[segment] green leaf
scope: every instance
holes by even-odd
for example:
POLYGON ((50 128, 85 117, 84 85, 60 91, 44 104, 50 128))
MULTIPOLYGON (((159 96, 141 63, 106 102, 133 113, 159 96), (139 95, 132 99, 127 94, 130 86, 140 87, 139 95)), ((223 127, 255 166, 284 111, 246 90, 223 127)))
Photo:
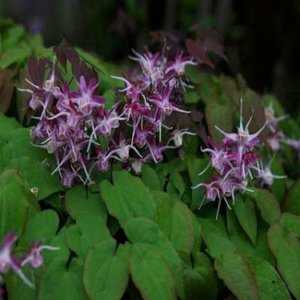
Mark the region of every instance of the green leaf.
MULTIPOLYGON (((14 273, 10 272, 5 276, 5 284, 7 292, 7 298, 11 300, 21 300, 19 299, 26 300, 32 300, 37 298, 37 293, 36 289, 33 289, 24 284, 25 283, 18 278, 14 273)), ((29 274, 25 273, 30 279, 30 272, 29 274)))
POLYGON ((269 246, 268 240, 267 233, 269 229, 269 225, 263 221, 262 220, 258 220, 258 229, 259 227, 258 233, 256 247, 256 252, 255 257, 257 254, 261 254, 259 256, 268 261, 271 265, 275 266, 275 258, 273 255, 269 246))
POLYGON ((64 260, 66 263, 69 257, 70 253, 70 252, 66 244, 65 237, 65 235, 66 227, 63 227, 55 237, 49 242, 46 244, 48 245, 59 248, 59 250, 51 251, 44 251, 43 254, 45 261, 45 265, 49 265, 53 260, 58 259, 64 260))
POLYGON ((22 127, 21 126, 15 119, 6 117, 1 112, 0 115, 0 140, 4 142, 6 142, 9 140, 10 140, 11 135, 18 129, 22 127))
POLYGON ((298 216, 288 213, 283 213, 281 216, 280 220, 280 224, 287 230, 300 237, 300 216, 298 216))
POLYGON ((0 58, 0 68, 5 69, 12 65, 16 63, 22 63, 30 56, 31 52, 31 50, 27 45, 23 44, 22 46, 18 47, 18 49, 16 49, 16 48, 5 51, 0 58))
POLYGON ((26 224, 30 203, 34 201, 33 195, 26 187, 24 183, 15 171, 8 170, 0 175, 0 237, 0 241, 10 231, 15 232, 19 237, 23 231, 26 224))
MULTIPOLYGON (((286 181, 288 181, 284 178, 278 179, 275 178, 273 183, 271 187, 272 192, 275 196, 281 202, 285 196, 286 194, 286 181)), ((276 175, 284 175, 284 169, 280 160, 279 157, 274 157, 273 162, 271 168, 271 172, 276 175)))
POLYGON ((160 189, 160 181, 154 169, 149 166, 150 165, 145 164, 144 166, 143 164, 142 172, 141 176, 143 183, 151 189, 158 190, 160 189))
POLYGON ((248 259, 251 265, 252 270, 253 270, 256 281, 258 285, 260 297, 261 300, 267 300, 274 299, 287 300, 291 299, 288 291, 284 283, 281 278, 277 272, 273 267, 273 266, 263 259, 258 257, 249 257, 248 259))
POLYGON ((202 237, 208 249, 209 254, 213 257, 218 258, 225 252, 236 249, 235 245, 229 240, 226 230, 225 226, 220 217, 219 217, 217 221, 208 219, 199 219, 202 229, 202 237))
POLYGON ((269 230, 268 235, 269 244, 272 252, 276 258, 277 266, 278 269, 288 287, 295 297, 298 299, 300 298, 300 287, 299 283, 300 269, 300 245, 299 236, 298 236, 287 230, 279 223, 274 223, 269 230))
POLYGON ((231 211, 227 210, 226 214, 227 218, 227 227, 230 240, 231 240, 240 252, 247 256, 258 256, 274 264, 274 258, 271 253, 268 245, 266 235, 268 227, 260 220, 258 228, 259 228, 256 244, 254 246, 251 242, 245 232, 242 228, 237 219, 237 218, 231 211))
POLYGON ((172 184, 176 191, 176 195, 177 194, 179 198, 181 198, 183 194, 184 194, 186 190, 186 186, 184 181, 181 175, 177 172, 174 172, 170 174, 169 179, 170 183, 172 184))
POLYGON ((199 102, 200 98, 199 94, 196 91, 192 90, 188 90, 185 95, 185 103, 188 104, 195 104, 199 102))
POLYGON ((296 215, 300 215, 300 200, 299 202, 300 196, 300 179, 294 183, 287 196, 284 203, 284 210, 288 212, 292 213, 296 215))
POLYGON ((51 171, 43 163, 36 160, 30 157, 18 157, 20 158, 15 158, 8 162, 6 169, 13 169, 17 170, 20 175, 28 184, 32 188, 37 188, 37 199, 40 200, 47 197, 52 194, 59 191, 64 190, 59 180, 57 175, 51 175, 51 171))
POLYGON ((96 216, 100 217, 105 222, 107 218, 107 214, 105 206, 100 196, 100 193, 96 191, 92 192, 91 190, 86 190, 82 185, 78 185, 69 190, 68 190, 65 197, 66 201, 66 208, 68 212, 72 217, 75 221, 81 214, 84 214, 92 216, 96 216))
POLYGON ((130 249, 129 244, 120 245, 115 253, 116 243, 112 240, 107 240, 96 244, 89 252, 86 258, 84 268, 84 285, 88 295, 89 295, 90 299, 100 300, 105 299, 109 300, 120 299, 125 291, 128 283, 129 275, 129 251, 130 249))
POLYGON ((113 106, 114 105, 116 100, 115 99, 116 95, 115 97, 115 91, 113 90, 107 90, 103 95, 103 96, 105 99, 105 108, 106 110, 110 110, 113 106))
POLYGON ((184 289, 182 273, 183 267, 180 259, 177 253, 170 242, 163 233, 162 233, 157 224, 154 223, 150 220, 142 218, 135 218, 137 219, 132 219, 126 223, 125 228, 124 227, 126 234, 132 243, 140 243, 147 244, 150 249, 152 244, 156 250, 158 250, 168 266, 169 267, 176 282, 176 287, 177 293, 181 298, 184 294, 184 289))
POLYGON ((16 48, 18 42, 24 37, 25 33, 24 27, 23 27, 19 25, 14 25, 16 26, 9 27, 5 33, 3 40, 1 40, 2 44, 2 50, 6 52, 6 51, 11 49, 16 48))
POLYGON ((59 219, 57 214, 54 210, 48 209, 38 213, 29 219, 27 224, 25 230, 23 238, 29 242, 42 241, 46 244, 53 239, 57 232, 59 223, 59 219))
POLYGON ((102 197, 110 214, 117 218, 122 227, 125 223, 132 218, 139 217, 143 217, 151 219, 154 219, 156 214, 156 204, 153 199, 152 195, 146 186, 142 182, 140 179, 133 176, 128 173, 123 171, 114 172, 113 176, 114 180, 114 186, 107 181, 102 182, 100 187, 101 191, 102 197))
POLYGON ((255 189, 255 192, 253 192, 248 194, 250 198, 254 200, 261 215, 262 219, 271 225, 272 224, 278 220, 280 216, 280 209, 279 204, 277 200, 272 193, 267 190, 261 189, 255 189))
POLYGON ((2 153, 3 157, 1 159, 8 161, 12 159, 21 157, 26 156, 41 162, 47 158, 46 150, 33 146, 31 143, 30 131, 26 128, 20 128, 12 131, 9 137, 7 144, 3 148, 2 153))
POLYGON ((153 192, 154 198, 157 202, 158 208, 157 222, 159 226, 171 242, 177 251, 184 252, 189 255, 192 250, 194 242, 194 232, 193 215, 186 205, 180 201, 172 199, 168 194, 161 192, 153 192))
POLYGON ((212 95, 206 103, 205 114, 208 125, 208 128, 211 135, 216 141, 220 142, 223 137, 221 133, 215 128, 216 125, 220 128, 226 132, 231 132, 233 124, 232 119, 233 121, 233 116, 232 105, 227 105, 229 100, 225 94, 221 93, 220 95, 212 95))
POLYGON ((216 260, 215 265, 218 275, 222 279, 223 279, 226 285, 234 294, 239 300, 248 299, 254 300, 255 299, 260 299, 259 294, 258 286, 252 270, 251 271, 251 266, 247 260, 243 256, 236 252, 232 251, 229 251, 224 253, 216 260))
POLYGON ((241 253, 248 256, 249 255, 258 255, 255 248, 253 244, 250 240, 246 233, 241 226, 237 218, 233 212, 228 210, 226 212, 226 217, 228 234, 230 239, 241 253))
POLYGON ((79 257, 84 258, 91 247, 97 242, 110 238, 110 233, 104 221, 98 216, 94 216, 87 213, 85 214, 80 214, 76 219, 76 225, 69 226, 66 230, 66 241, 69 248, 75 252, 79 257))
POLYGON ((177 299, 175 290, 175 283, 173 277, 169 268, 165 261, 160 254, 158 250, 142 243, 135 243, 132 248, 132 253, 130 261, 130 270, 132 279, 134 283, 139 290, 144 300, 155 300, 160 299, 169 300, 173 300, 177 299))
MULTIPOLYGON (((188 171, 191 183, 191 186, 194 187, 200 183, 203 182, 209 178, 212 172, 208 170, 203 174, 200 177, 198 174, 203 171, 207 167, 209 163, 209 159, 207 157, 206 159, 192 158, 194 157, 187 159, 187 163, 188 171)), ((198 187, 200 188, 192 189, 192 210, 199 207, 202 203, 204 198, 204 191, 203 187, 198 187)))
POLYGON ((253 244, 255 245, 256 241, 257 231, 257 227, 256 212, 254 203, 249 199, 242 197, 238 195, 234 205, 233 204, 233 209, 241 226, 250 239, 253 244))
POLYGON ((54 300, 52 299, 60 300, 83 300, 88 299, 83 287, 82 278, 82 265, 79 259, 73 259, 70 264, 67 270, 66 268, 66 261, 59 259, 54 259, 48 267, 45 272, 42 278, 38 294, 38 300, 54 300))
POLYGON ((193 255, 193 266, 190 264, 186 264, 183 272, 184 276, 186 295, 186 299, 199 299, 199 298, 207 300, 213 299, 217 299, 218 291, 218 284, 215 272, 213 268, 209 259, 201 252, 198 252, 193 255))
POLYGON ((196 216, 193 215, 193 228, 194 238, 193 249, 193 253, 200 251, 202 240, 202 228, 196 217, 196 216))

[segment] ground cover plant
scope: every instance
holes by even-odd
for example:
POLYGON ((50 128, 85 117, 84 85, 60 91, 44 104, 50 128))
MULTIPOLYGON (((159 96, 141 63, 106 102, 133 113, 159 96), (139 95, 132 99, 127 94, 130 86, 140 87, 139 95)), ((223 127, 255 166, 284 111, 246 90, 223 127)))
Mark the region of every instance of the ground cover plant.
POLYGON ((227 62, 222 48, 214 40, 197 38, 175 41, 163 33, 155 34, 157 45, 129 53, 127 66, 117 66, 105 62, 93 55, 65 43, 55 48, 45 48, 39 37, 28 35, 21 26, 1 21, 0 87, 0 159, 0 271, 1 297, 5 299, 217 299, 233 298, 244 299, 300 299, 299 271, 300 267, 300 183, 299 179, 300 123, 286 115, 278 99, 270 95, 259 95, 249 88, 240 76, 230 77, 219 72, 213 66, 215 61, 227 62))

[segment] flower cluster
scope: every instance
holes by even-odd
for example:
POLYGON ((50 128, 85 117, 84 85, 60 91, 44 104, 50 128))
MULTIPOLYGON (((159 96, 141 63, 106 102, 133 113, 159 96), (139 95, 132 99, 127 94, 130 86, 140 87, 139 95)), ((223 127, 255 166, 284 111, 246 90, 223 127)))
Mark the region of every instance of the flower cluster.
POLYGON ((174 112, 189 113, 182 109, 182 95, 187 85, 183 79, 185 66, 189 64, 195 64, 191 58, 178 54, 174 59, 170 60, 160 53, 153 54, 149 51, 143 54, 136 53, 132 59, 138 62, 141 70, 129 78, 113 77, 126 83, 126 87, 119 91, 120 100, 107 110, 105 106, 105 99, 96 93, 100 82, 95 78, 87 79, 82 74, 76 82, 77 88, 71 90, 71 82, 64 81, 59 73, 57 63, 53 63, 52 71, 44 82, 39 84, 27 80, 31 88, 21 90, 31 94, 29 108, 35 112, 39 112, 37 125, 32 129, 32 137, 35 145, 46 149, 55 156, 57 166, 52 173, 58 172, 64 185, 69 187, 79 180, 85 184, 92 182, 91 173, 95 167, 102 172, 107 170, 112 160, 120 161, 129 169, 140 172, 142 164, 147 161, 160 162, 163 158, 163 151, 169 148, 176 148, 182 145, 182 137, 191 133, 187 130, 173 129, 165 124, 165 119, 174 112), (164 143, 162 137, 163 131, 167 132, 164 143))
POLYGON ((269 135, 267 139, 267 141, 269 145, 273 151, 278 151, 280 148, 280 143, 283 143, 295 150, 298 155, 299 159, 300 157, 300 140, 294 139, 287 137, 279 127, 279 122, 286 119, 288 116, 286 115, 278 117, 275 117, 275 113, 272 104, 265 108, 266 126, 269 130, 269 135))
MULTIPOLYGON (((44 250, 59 250, 59 248, 46 245, 41 244, 43 243, 37 242, 32 244, 28 252, 24 254, 18 259, 12 252, 16 241, 17 241, 17 237, 14 233, 10 232, 5 237, 3 241, 2 247, 0 249, 0 277, 5 274, 10 270, 16 273, 23 282, 30 287, 34 289, 34 285, 26 276, 21 269, 27 265, 33 269, 39 268, 43 263, 43 257, 41 253, 44 250)), ((1 287, 1 281, 0 284, 1 287)))
POLYGON ((160 162, 163 158, 162 153, 165 149, 172 148, 176 148, 181 146, 183 136, 193 134, 186 129, 170 128, 164 121, 171 116, 173 112, 184 113, 191 113, 182 109, 183 101, 183 93, 188 86, 185 81, 184 72, 186 65, 192 65, 196 64, 190 57, 177 54, 173 60, 168 60, 166 56, 158 52, 154 54, 147 50, 144 54, 134 53, 136 55, 131 58, 139 63, 140 67, 140 71, 132 75, 128 78, 112 76, 124 82, 126 86, 120 91, 125 97, 126 103, 123 107, 122 113, 132 130, 130 134, 131 145, 138 149, 143 151, 142 159, 132 162, 136 165, 139 160, 142 163, 146 161, 152 160, 156 163, 160 162), (168 133, 167 142, 162 143, 162 131, 164 128, 168 133), (171 141, 173 145, 170 145, 171 141))
POLYGON ((227 198, 232 198, 233 205, 235 200, 235 192, 253 191, 249 187, 249 181, 256 177, 259 181, 261 185, 272 185, 274 178, 280 178, 285 177, 272 174, 270 167, 271 163, 265 165, 261 162, 259 154, 255 151, 255 147, 260 144, 259 134, 265 129, 266 123, 256 133, 250 134, 249 127, 252 117, 251 117, 244 128, 243 124, 242 109, 242 100, 241 102, 240 123, 236 133, 227 133, 218 127, 215 128, 224 135, 222 146, 209 139, 209 148, 201 150, 210 154, 211 160, 208 166, 199 175, 203 174, 207 170, 210 165, 215 169, 216 173, 206 182, 199 184, 192 188, 197 188, 203 186, 206 190, 202 205, 204 200, 213 201, 218 200, 217 217, 219 212, 222 199, 230 210, 231 208, 227 198))

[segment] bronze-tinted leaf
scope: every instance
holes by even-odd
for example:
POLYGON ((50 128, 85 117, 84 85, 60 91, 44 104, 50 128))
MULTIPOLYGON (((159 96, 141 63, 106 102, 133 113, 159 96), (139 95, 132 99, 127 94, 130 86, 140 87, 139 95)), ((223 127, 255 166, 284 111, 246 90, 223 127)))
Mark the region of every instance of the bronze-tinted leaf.
POLYGON ((14 86, 12 81, 14 74, 14 72, 8 69, 4 70, 0 70, 0 111, 4 113, 8 110, 11 103, 12 98, 14 90, 14 86))
POLYGON ((213 64, 209 58, 206 52, 205 44, 202 41, 198 40, 195 41, 190 39, 187 39, 185 42, 186 47, 189 54, 195 58, 200 64, 205 64, 209 66, 213 67, 213 64))

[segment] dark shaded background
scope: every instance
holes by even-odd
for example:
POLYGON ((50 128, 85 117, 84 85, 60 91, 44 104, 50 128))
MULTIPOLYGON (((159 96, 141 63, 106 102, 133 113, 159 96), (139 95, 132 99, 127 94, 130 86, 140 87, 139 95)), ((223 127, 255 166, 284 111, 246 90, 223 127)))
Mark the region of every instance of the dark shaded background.
POLYGON ((126 58, 132 48, 141 48, 149 42, 149 31, 162 29, 187 34, 195 30, 202 31, 209 28, 215 29, 218 33, 219 39, 225 46, 225 51, 231 64, 230 68, 235 74, 241 73, 250 87, 261 93, 270 92, 274 93, 279 97, 290 114, 297 115, 300 110, 300 65, 298 56, 300 52, 300 2, 295 0, 190 0, 78 0, 0 0, 0 15, 14 20, 23 24, 31 32, 42 33, 47 45, 57 44, 64 39, 87 50, 100 54, 103 58, 116 62, 126 58))

